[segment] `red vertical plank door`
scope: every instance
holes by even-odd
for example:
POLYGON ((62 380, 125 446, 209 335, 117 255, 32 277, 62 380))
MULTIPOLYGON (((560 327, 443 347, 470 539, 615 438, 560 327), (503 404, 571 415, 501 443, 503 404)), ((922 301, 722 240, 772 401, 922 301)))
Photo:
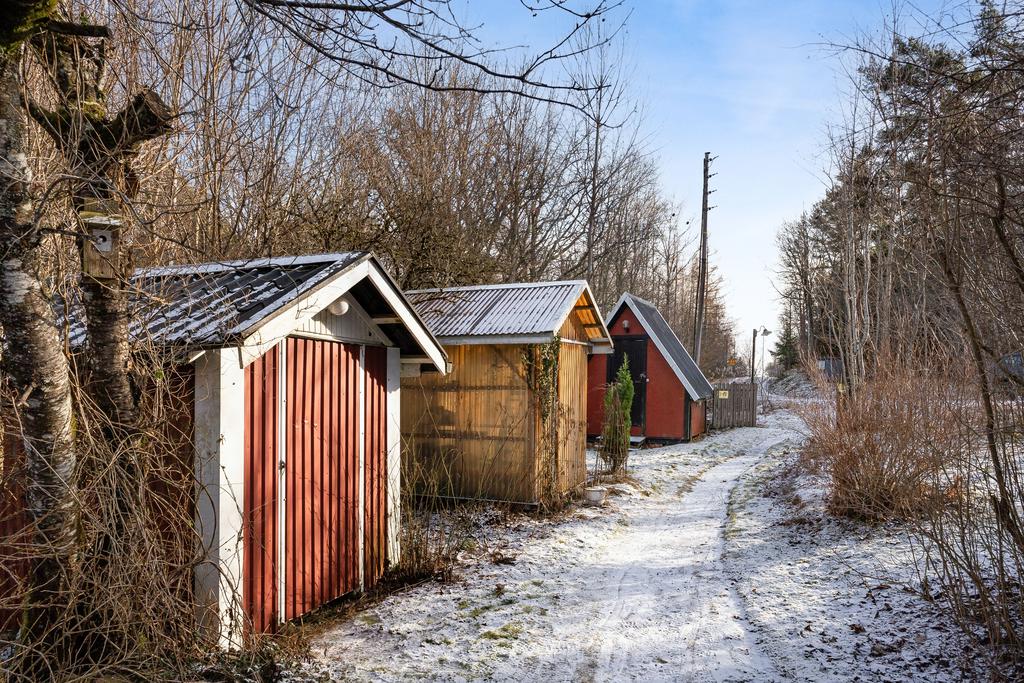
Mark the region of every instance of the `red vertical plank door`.
POLYGON ((386 349, 366 346, 364 366, 360 367, 360 346, 316 339, 290 338, 284 341, 284 491, 278 491, 280 409, 278 347, 251 364, 245 372, 245 495, 244 606, 255 631, 269 631, 281 620, 291 620, 359 588, 359 512, 360 382, 362 378, 364 425, 364 582, 369 588, 384 572, 386 529, 386 349), (283 530, 283 615, 279 615, 277 552, 283 530), (284 529, 278 530, 278 499, 283 499, 284 529))
POLYGON ((276 562, 278 527, 278 348, 273 348, 246 368, 244 376, 245 417, 244 452, 245 460, 243 550, 243 601, 245 612, 254 630, 260 632, 272 629, 277 611, 277 597, 276 562))
POLYGON ((289 497, 286 507, 289 523, 286 530, 285 620, 293 619, 358 588, 358 546, 356 509, 358 492, 358 346, 322 340, 289 338, 287 355, 288 361, 287 383, 289 404, 287 471, 289 497))

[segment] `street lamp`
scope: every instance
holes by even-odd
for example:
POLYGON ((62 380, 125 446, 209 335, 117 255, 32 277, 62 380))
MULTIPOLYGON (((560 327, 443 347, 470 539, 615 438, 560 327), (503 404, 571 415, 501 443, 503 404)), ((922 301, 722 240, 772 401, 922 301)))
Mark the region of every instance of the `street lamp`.
MULTIPOLYGON (((763 337, 769 336, 772 332, 763 326, 759 331, 757 327, 753 329, 752 340, 751 365, 751 384, 755 384, 755 370, 756 348, 757 338, 759 334, 763 337)), ((762 350, 762 358, 763 356, 763 348, 762 350)))

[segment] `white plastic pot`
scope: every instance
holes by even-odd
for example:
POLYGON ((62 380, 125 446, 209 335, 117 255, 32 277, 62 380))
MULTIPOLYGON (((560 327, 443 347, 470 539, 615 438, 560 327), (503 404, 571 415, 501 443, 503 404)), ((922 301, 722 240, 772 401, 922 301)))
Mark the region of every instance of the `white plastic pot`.
POLYGON ((595 506, 599 506, 603 505, 607 495, 607 488, 602 486, 593 486, 584 488, 584 500, 587 505, 595 506))

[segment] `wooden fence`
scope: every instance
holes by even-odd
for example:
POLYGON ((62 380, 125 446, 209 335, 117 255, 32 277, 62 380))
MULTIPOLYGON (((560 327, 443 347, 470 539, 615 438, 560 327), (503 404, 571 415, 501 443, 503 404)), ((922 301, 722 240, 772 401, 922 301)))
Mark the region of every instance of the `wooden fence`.
POLYGON ((748 383, 735 383, 733 384, 718 384, 714 388, 712 411, 712 429, 722 429, 736 427, 749 427, 756 426, 757 385, 748 383))

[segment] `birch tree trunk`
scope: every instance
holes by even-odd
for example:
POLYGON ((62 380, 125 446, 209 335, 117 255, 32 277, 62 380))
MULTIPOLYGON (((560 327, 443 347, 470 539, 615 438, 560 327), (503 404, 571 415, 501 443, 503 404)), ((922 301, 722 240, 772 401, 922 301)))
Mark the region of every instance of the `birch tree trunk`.
POLYGON ((69 367, 56 327, 54 310, 41 288, 43 262, 40 232, 35 224, 30 189, 31 174, 25 151, 25 118, 21 107, 15 48, 0 56, 0 253, 0 322, 4 331, 3 365, 15 394, 21 398, 20 425, 27 463, 26 503, 34 529, 35 554, 32 568, 28 626, 32 641, 50 631, 66 606, 69 575, 76 561, 76 541, 79 513, 75 491, 76 454, 72 431, 69 367))

